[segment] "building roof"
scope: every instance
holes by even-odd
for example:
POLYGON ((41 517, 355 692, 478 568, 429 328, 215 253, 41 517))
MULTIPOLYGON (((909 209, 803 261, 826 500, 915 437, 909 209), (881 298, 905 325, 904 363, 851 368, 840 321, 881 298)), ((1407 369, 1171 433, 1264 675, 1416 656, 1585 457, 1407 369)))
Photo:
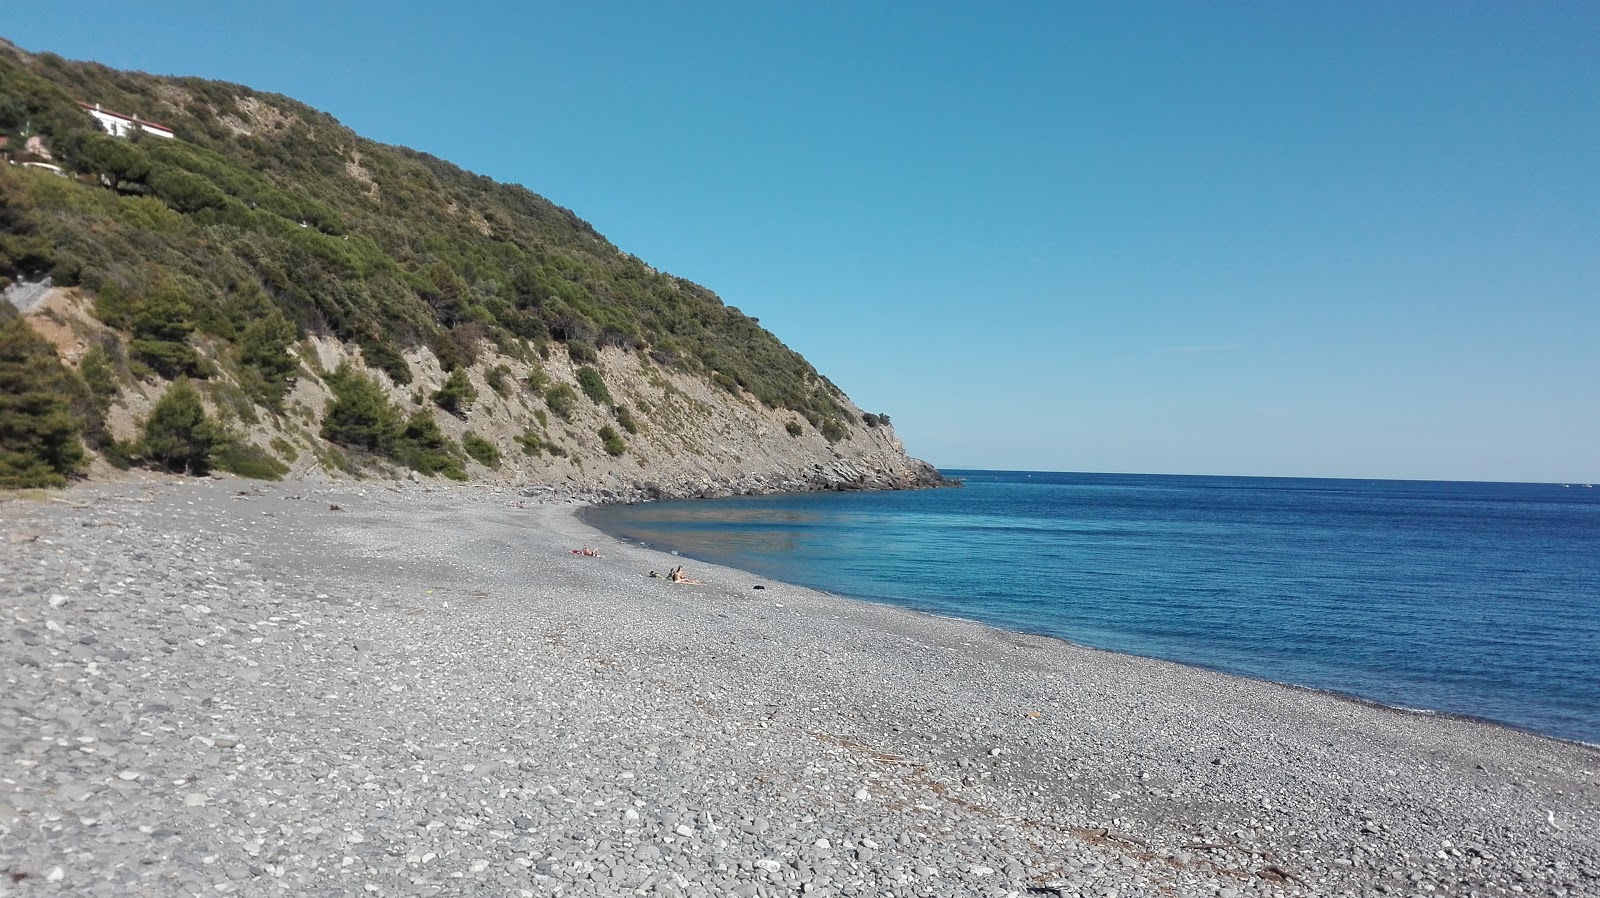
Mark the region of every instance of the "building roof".
POLYGON ((84 109, 93 112, 97 112, 136 124, 143 128, 156 129, 170 134, 174 133, 172 128, 168 126, 102 108, 99 104, 91 104, 78 100, 78 105, 84 109))

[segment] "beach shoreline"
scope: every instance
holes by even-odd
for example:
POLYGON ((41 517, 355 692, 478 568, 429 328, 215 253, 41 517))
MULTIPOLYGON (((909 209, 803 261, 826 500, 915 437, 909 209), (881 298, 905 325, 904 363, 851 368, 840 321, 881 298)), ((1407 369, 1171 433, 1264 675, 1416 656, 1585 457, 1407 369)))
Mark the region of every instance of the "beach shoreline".
POLYGON ((2 661, 13 698, 0 706, 0 736, 14 764, 0 799, 0 868, 25 875, 0 891, 129 894, 188 883, 236 894, 419 894, 495 888, 506 894, 981 894, 1600 894, 1600 854, 1584 832, 1600 831, 1600 750, 1495 724, 1403 709, 817 592, 705 563, 691 566, 702 587, 649 579, 682 559, 607 536, 579 519, 582 495, 529 497, 508 488, 151 480, 82 486, 54 498, 0 503, 11 632, 2 661), (598 544, 600 559, 570 554, 598 544))
MULTIPOLYGON (((1293 690, 1301 690, 1390 712, 1425 717, 1437 717, 1503 729, 1525 735, 1552 740, 1579 748, 1600 752, 1600 744, 1544 732, 1509 722, 1464 712, 1392 704, 1355 693, 1300 683, 1281 681, 1202 663, 1097 646, 1048 632, 1000 626, 977 618, 830 591, 779 580, 799 589, 805 589, 830 597, 893 608, 910 614, 977 625, 1001 632, 1050 640, 1070 648, 1167 663, 1293 690)), ((759 579, 771 579, 759 574, 685 554, 669 547, 617 535, 594 523, 586 512, 607 502, 574 507, 574 514, 577 519, 607 539, 679 558, 692 559, 698 563, 734 570, 759 579)))

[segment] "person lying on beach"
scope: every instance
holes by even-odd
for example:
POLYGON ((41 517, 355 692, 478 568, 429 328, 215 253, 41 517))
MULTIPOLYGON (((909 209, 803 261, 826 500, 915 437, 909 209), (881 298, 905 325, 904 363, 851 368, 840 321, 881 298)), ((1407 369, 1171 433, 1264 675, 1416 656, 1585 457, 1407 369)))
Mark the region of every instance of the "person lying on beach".
POLYGON ((579 549, 573 549, 572 554, 585 556, 586 557, 600 557, 600 554, 598 550, 586 546, 579 549))
POLYGON ((690 578, 685 574, 681 565, 670 570, 667 577, 670 581, 678 583, 696 584, 697 585, 702 584, 702 581, 695 580, 690 578))

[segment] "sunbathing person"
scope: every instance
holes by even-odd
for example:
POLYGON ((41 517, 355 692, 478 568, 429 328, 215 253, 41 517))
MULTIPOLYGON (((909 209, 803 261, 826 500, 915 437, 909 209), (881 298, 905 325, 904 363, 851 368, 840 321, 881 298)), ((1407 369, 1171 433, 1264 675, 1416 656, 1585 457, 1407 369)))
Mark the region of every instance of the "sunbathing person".
POLYGON ((702 584, 702 581, 691 579, 685 574, 681 565, 679 565, 668 572, 668 579, 673 582, 679 583, 698 584, 702 584))

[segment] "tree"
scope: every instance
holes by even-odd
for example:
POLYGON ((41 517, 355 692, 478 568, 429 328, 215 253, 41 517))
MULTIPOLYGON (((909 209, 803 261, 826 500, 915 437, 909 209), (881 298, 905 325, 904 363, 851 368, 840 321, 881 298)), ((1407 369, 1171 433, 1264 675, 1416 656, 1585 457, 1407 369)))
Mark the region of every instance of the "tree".
POLYGON ((450 413, 465 418, 466 409, 477 397, 477 392, 469 380, 465 369, 457 368, 451 372, 443 386, 432 394, 432 400, 441 408, 450 413))
POLYGON ((188 341, 191 325, 192 306, 176 289, 162 287, 148 298, 134 315, 132 325, 133 337, 132 346, 138 358, 165 377, 173 378, 186 375, 200 376, 203 372, 198 355, 188 341))
POLYGON ((16 314, 9 303, 0 302, 0 488, 63 486, 67 477, 80 469, 86 458, 80 437, 81 423, 73 417, 69 396, 73 395, 76 377, 59 362, 51 345, 16 314))
POLYGON ((276 409, 281 408, 283 400, 293 385, 299 364, 288 349, 298 337, 297 329, 275 307, 270 309, 247 325, 240 336, 238 356, 241 364, 250 368, 255 377, 247 379, 246 387, 256 399, 276 409))
POLYGON ((143 182, 149 177, 150 163, 145 154, 135 145, 128 141, 104 135, 92 135, 85 140, 79 149, 77 161, 84 169, 98 176, 113 189, 118 189, 126 182, 143 182))
POLYGON ((187 379, 180 379, 171 386, 158 402, 143 427, 143 434, 138 449, 139 455, 173 473, 189 473, 199 476, 209 473, 212 465, 212 455, 224 442, 222 432, 206 415, 199 393, 187 379))
POLYGON ((320 431, 322 437, 333 442, 374 452, 386 451, 401 429, 397 413, 375 380, 351 370, 347 364, 343 364, 327 379, 336 397, 327 409, 320 431))

